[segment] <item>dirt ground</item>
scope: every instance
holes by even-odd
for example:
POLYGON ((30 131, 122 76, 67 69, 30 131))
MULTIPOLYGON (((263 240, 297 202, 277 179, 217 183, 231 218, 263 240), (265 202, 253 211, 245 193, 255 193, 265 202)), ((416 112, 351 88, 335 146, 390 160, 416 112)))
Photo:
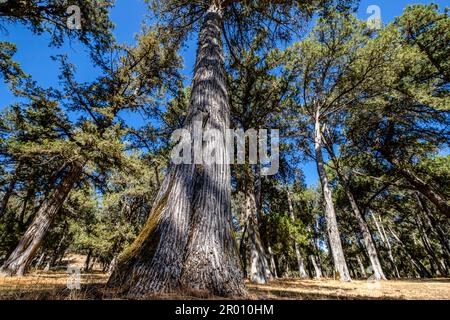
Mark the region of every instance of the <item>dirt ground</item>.
MULTIPOLYGON (((377 282, 373 282, 362 280, 355 280, 349 283, 344 283, 334 280, 316 280, 282 279, 276 280, 266 285, 247 284, 250 299, 260 300, 271 299, 297 299, 301 300, 324 299, 427 299, 450 300, 450 279, 423 279, 393 280, 377 282)), ((104 287, 108 278, 107 274, 100 272, 96 267, 92 272, 80 274, 80 289, 69 289, 71 282, 67 270, 67 266, 81 268, 84 262, 78 257, 68 257, 65 267, 56 270, 32 272, 25 277, 20 278, 14 277, 0 277, 0 299, 25 299, 29 300, 50 299, 60 300, 65 299, 119 299, 121 298, 104 287)), ((167 298, 186 299, 215 298, 196 295, 178 295, 163 297, 159 296, 153 298, 162 299, 167 298)))
MULTIPOLYGON (((450 279, 409 280, 374 282, 356 280, 349 283, 343 283, 333 280, 311 280, 284 279, 274 281, 266 285, 255 285, 248 283, 249 298, 257 300, 274 299, 297 299, 301 300, 322 299, 429 299, 450 300, 450 279)), ((50 299, 117 299, 104 286, 108 277, 105 273, 95 272, 81 275, 81 290, 71 290, 67 288, 68 274, 64 271, 50 271, 48 272, 36 272, 22 278, 0 278, 0 299, 25 299, 29 300, 50 299)), ((168 298, 195 299, 200 297, 188 296, 177 296, 168 298)))

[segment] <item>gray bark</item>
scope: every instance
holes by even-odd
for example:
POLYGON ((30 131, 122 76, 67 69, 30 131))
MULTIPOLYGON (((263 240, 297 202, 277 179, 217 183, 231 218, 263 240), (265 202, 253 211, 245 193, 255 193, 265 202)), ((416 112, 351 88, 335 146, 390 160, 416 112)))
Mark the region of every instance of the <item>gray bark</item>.
POLYGON ((114 257, 110 263, 108 267, 108 273, 110 276, 113 272, 117 264, 117 256, 114 256, 114 257))
MULTIPOLYGON (((245 295, 245 289, 236 246, 232 233, 231 220, 231 189, 229 164, 201 164, 172 165, 162 184, 145 227, 136 240, 119 258, 118 264, 108 282, 109 287, 118 287, 131 296, 142 297, 146 295, 183 289, 204 291, 210 294, 229 296, 245 295)), ((201 121, 204 129, 215 128, 223 134, 229 126, 229 110, 221 39, 222 9, 213 1, 205 17, 200 31, 195 72, 193 81, 189 114, 184 127, 193 134, 194 121, 201 121)), ((216 146, 215 150, 220 159, 224 159, 228 150, 216 146)), ((212 141, 206 141, 202 148, 211 147, 212 141)))
POLYGON ((424 200, 417 192, 415 195, 422 210, 423 218, 425 222, 424 222, 428 227, 427 229, 432 231, 436 234, 441 245, 445 261, 447 265, 450 265, 450 243, 449 238, 446 232, 442 228, 440 224, 436 219, 424 200))
MULTIPOLYGON (((1 202, 0 203, 0 217, 2 217, 6 211, 7 206, 10 198, 14 190, 17 180, 17 174, 14 174, 14 175, 11 179, 10 183, 9 183, 1 202)), ((17 170, 16 168, 16 171, 21 167, 19 166, 17 170)))
POLYGON ((372 268, 374 273, 372 277, 375 280, 386 280, 381 264, 375 244, 372 237, 372 233, 366 221, 364 216, 359 207, 354 196, 353 192, 351 191, 348 179, 341 171, 340 168, 339 163, 331 147, 330 146, 329 151, 335 166, 336 172, 343 185, 346 195, 351 207, 352 211, 357 222, 362 235, 363 241, 371 263, 372 268))
POLYGON ((348 197, 352 207, 354 214, 359 226, 362 233, 363 241, 369 257, 374 274, 373 273, 373 278, 377 280, 386 280, 378 255, 376 247, 372 237, 372 234, 364 217, 358 207, 354 198, 353 197, 351 192, 349 192, 348 197))
POLYGON ((393 268, 395 272, 395 276, 400 279, 400 274, 396 263, 393 255, 392 248, 389 238, 388 238, 381 220, 381 217, 378 216, 379 221, 377 221, 377 217, 374 212, 372 212, 372 216, 377 229, 379 233, 380 237, 385 245, 386 248, 388 252, 388 256, 393 268))
POLYGON ((259 230, 259 223, 257 213, 257 209, 255 193, 255 188, 252 169, 250 168, 246 168, 245 183, 245 206, 246 218, 248 225, 247 231, 250 242, 250 279, 253 283, 264 284, 268 282, 271 278, 271 274, 264 247, 261 238, 259 230))
MULTIPOLYGON (((223 296, 237 296, 245 294, 242 272, 239 262, 236 243, 232 235, 231 193, 230 168, 229 164, 213 164, 204 164, 199 173, 198 193, 194 199, 192 221, 190 233, 181 281, 184 287, 197 290, 202 290, 223 296)), ((223 135, 229 127, 229 109, 221 37, 223 10, 219 1, 212 3, 209 9, 202 29, 199 36, 199 47, 192 96, 192 103, 205 111, 207 119, 205 129, 218 129, 223 135)), ((215 141, 206 141, 204 148, 215 144, 217 155, 224 163, 229 151, 223 142, 219 147, 215 141)))
POLYGON ((325 202, 325 212, 326 216, 327 232, 335 269, 339 274, 340 279, 343 281, 351 281, 351 279, 347 264, 345 260, 338 228, 335 210, 332 198, 332 192, 330 188, 324 165, 323 154, 323 140, 320 119, 320 113, 317 109, 315 117, 314 147, 317 167, 325 202))
POLYGON ((84 271, 86 272, 90 271, 90 264, 91 266, 90 262, 91 262, 92 251, 91 248, 88 252, 85 262, 84 271))
POLYGON ((33 259, 45 236, 50 229, 52 224, 60 210, 65 200, 73 187, 74 183, 79 179, 83 168, 82 164, 78 162, 74 162, 69 165, 69 172, 62 178, 60 183, 50 197, 46 199, 37 212, 31 224, 14 250, 4 263, 1 269, 2 273, 9 275, 23 276, 27 268, 33 259))
POLYGON ((415 220, 419 233, 422 243, 431 260, 431 261, 430 265, 434 267, 432 268, 436 268, 438 269, 440 274, 443 276, 447 275, 447 273, 445 269, 441 264, 436 254, 436 250, 433 247, 431 243, 427 234, 427 231, 423 221, 422 220, 420 215, 416 210, 415 214, 416 218, 415 220), (433 266, 433 262, 434 262, 434 266, 433 266))
POLYGON ((274 255, 270 246, 269 245, 268 250, 270 258, 270 266, 272 273, 275 278, 279 278, 278 277, 276 266, 274 255))
POLYGON ((321 268, 320 267, 318 264, 314 255, 310 255, 310 259, 314 269, 315 273, 315 278, 317 279, 321 279, 323 277, 321 268))
POLYGON ((450 204, 443 194, 441 194, 433 188, 430 184, 423 180, 412 170, 407 166, 391 156, 391 155, 384 151, 383 155, 384 154, 386 158, 405 179, 418 191, 422 194, 435 205, 439 212, 446 216, 448 218, 450 218, 450 204))
POLYGON ((360 256, 358 254, 357 256, 357 261, 360 269, 361 275, 364 278, 368 277, 367 276, 366 271, 365 273, 365 269, 360 256))
MULTIPOLYGON (((299 247, 297 241, 294 241, 294 248, 296 256, 299 274, 301 279, 308 278, 308 275, 305 269, 304 259, 301 255, 299 247)), ((286 192, 287 196, 288 206, 289 215, 293 223, 294 221, 295 223, 295 218, 293 206, 292 201, 288 187, 286 187, 286 192)))

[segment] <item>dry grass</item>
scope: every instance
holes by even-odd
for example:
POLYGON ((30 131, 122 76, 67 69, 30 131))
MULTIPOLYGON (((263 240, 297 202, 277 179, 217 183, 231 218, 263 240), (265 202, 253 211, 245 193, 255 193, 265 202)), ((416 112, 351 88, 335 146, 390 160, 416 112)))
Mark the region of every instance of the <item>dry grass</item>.
POLYGON ((349 283, 344 283, 334 280, 312 280, 285 279, 273 281, 267 285, 258 285, 248 284, 247 286, 254 297, 258 299, 298 299, 302 300, 321 299, 399 299, 450 300, 450 279, 425 279, 391 280, 387 281, 371 282, 363 280, 354 280, 349 283))
MULTIPOLYGON (((320 299, 429 299, 450 300, 450 279, 404 280, 393 281, 371 282, 360 280, 355 280, 349 283, 343 283, 333 280, 315 280, 281 279, 265 285, 256 285, 247 283, 250 299, 260 300, 269 299, 297 299, 301 300, 320 299)), ((108 275, 97 270, 89 273, 81 273, 81 290, 68 290, 67 285, 68 275, 65 268, 61 269, 45 272, 41 271, 33 272, 23 278, 11 277, 4 278, 0 277, 0 299, 24 299, 31 300, 52 299, 57 300, 78 299, 114 299, 121 298, 105 288, 108 275)), ((210 299, 214 297, 191 294, 178 295, 157 296, 153 299, 210 299)), ((81 267, 83 259, 77 256, 67 257, 66 265, 81 267)))

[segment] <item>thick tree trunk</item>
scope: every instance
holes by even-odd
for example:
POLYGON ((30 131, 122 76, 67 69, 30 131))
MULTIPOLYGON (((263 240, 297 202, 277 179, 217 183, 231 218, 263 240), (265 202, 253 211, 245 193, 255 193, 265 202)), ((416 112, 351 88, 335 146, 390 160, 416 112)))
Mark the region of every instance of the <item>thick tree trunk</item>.
POLYGON ((37 261, 35 266, 37 270, 38 269, 39 269, 44 262, 47 255, 45 250, 41 255, 37 261))
MULTIPOLYGON (((296 256, 299 274, 302 279, 308 278, 308 275, 305 269, 304 259, 301 255, 299 247, 297 241, 294 241, 294 248, 296 256)), ((294 221, 295 223, 295 216, 292 201, 288 187, 286 187, 286 192, 287 196, 288 206, 289 215, 293 223, 294 221)))
POLYGON ((88 252, 85 262, 84 271, 87 272, 89 271, 92 253, 92 252, 91 248, 88 252))
POLYGON ((323 147, 323 140, 320 121, 320 113, 318 109, 315 116, 315 123, 314 144, 317 168, 325 201, 325 210, 327 229, 328 237, 335 269, 339 274, 340 279, 343 281, 351 281, 351 279, 343 251, 337 223, 336 215, 332 197, 332 193, 329 184, 325 169, 322 151, 323 147))
POLYGON ((31 224, 15 249, 9 256, 1 268, 1 272, 8 275, 13 275, 22 276, 29 264, 33 259, 43 240, 60 210, 63 204, 74 184, 80 177, 83 167, 82 163, 74 162, 69 165, 69 169, 65 176, 63 176, 58 186, 52 194, 41 206, 37 212, 31 224))
MULTIPOLYGON (((232 233, 230 169, 224 160, 227 154, 224 144, 217 141, 204 142, 202 149, 214 149, 216 153, 215 158, 222 160, 222 164, 188 164, 172 165, 163 182, 147 222, 137 239, 119 258, 118 264, 108 282, 109 287, 117 287, 132 296, 141 297, 151 294, 187 289, 201 290, 213 294, 227 296, 245 295, 245 289, 236 246, 232 233)), ((222 10, 214 1, 206 14, 199 36, 198 50, 191 96, 190 108, 185 127, 192 135, 196 121, 202 122, 204 130, 213 128, 224 134, 229 125, 229 111, 221 38, 222 10)))
POLYGON ((268 282, 271 278, 271 274, 264 247, 261 238, 259 230, 259 221, 258 221, 254 181, 252 167, 247 166, 245 174, 245 215, 247 222, 247 227, 248 237, 250 241, 250 279, 253 283, 264 284, 268 282))
POLYGON ((448 200, 441 194, 437 191, 428 183, 423 180, 412 170, 406 165, 394 158, 389 154, 384 153, 385 156, 390 163, 394 165, 395 169, 418 191, 431 201, 442 214, 450 218, 450 204, 448 200))

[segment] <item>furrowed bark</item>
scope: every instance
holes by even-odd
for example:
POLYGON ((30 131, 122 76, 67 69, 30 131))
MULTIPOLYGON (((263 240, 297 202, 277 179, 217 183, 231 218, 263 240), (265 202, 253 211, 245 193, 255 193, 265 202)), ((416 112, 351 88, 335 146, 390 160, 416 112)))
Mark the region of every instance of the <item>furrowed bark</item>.
MULTIPOLYGON (((225 161, 228 154, 227 146, 222 142, 209 140, 205 142, 204 148, 214 148, 216 153, 216 159, 221 159, 223 164, 219 163, 205 164, 198 170, 198 190, 194 199, 192 217, 189 238, 181 280, 182 286, 189 289, 205 291, 211 294, 226 296, 238 296, 246 294, 236 246, 232 233, 230 166, 225 161)), ((213 2, 208 11, 202 28, 200 32, 195 75, 192 94, 192 103, 203 109, 207 117, 205 129, 216 129, 223 134, 229 127, 229 111, 221 34, 222 16, 222 9, 219 3, 213 2)))
MULTIPOLYGON (((133 244, 119 256, 117 265, 108 282, 108 286, 117 288, 124 293, 139 298, 152 294, 182 290, 200 290, 212 294, 226 296, 245 295, 245 289, 236 246, 231 229, 231 201, 230 169, 224 160, 227 153, 223 142, 210 140, 204 142, 202 149, 210 148, 216 152, 213 158, 222 159, 222 163, 214 163, 171 165, 159 191, 148 220, 140 234, 133 244)), ((224 135, 229 125, 229 114, 221 38, 222 15, 220 6, 213 2, 205 16, 199 35, 197 57, 191 95, 190 108, 184 128, 193 134, 194 122, 201 121, 203 130, 214 128, 224 135)))
MULTIPOLYGON (((328 149, 331 156, 333 162, 335 166, 335 170, 344 189, 347 198, 350 204, 352 211, 357 222, 362 235, 363 240, 373 271, 373 275, 371 278, 375 280, 386 280, 381 264, 376 246, 373 240, 372 233, 364 216, 359 207, 357 203, 354 195, 350 188, 349 179, 343 174, 342 174, 338 159, 337 160, 331 145, 328 149)), ((362 265, 360 259, 358 255, 358 264, 362 265)), ((363 276, 365 278, 365 271, 363 276)))
POLYGON ((72 189, 75 182, 79 179, 83 169, 83 165, 78 162, 74 162, 69 165, 68 173, 63 176, 58 186, 52 194, 40 207, 35 217, 17 246, 4 263, 1 269, 2 274, 10 275, 23 276, 27 268, 33 259, 45 236, 50 229, 52 224, 59 212, 65 200, 72 189))
POLYGON ((325 207, 327 230, 329 242, 334 264, 335 269, 339 274, 341 281, 351 281, 350 275, 343 251, 337 223, 335 210, 332 198, 332 193, 329 184, 325 169, 322 151, 323 147, 323 140, 320 119, 320 113, 317 109, 315 116, 315 121, 314 144, 317 168, 325 201, 325 207))
MULTIPOLYGON (((294 241, 294 247, 296 255, 297 262, 299 274, 301 279, 308 278, 308 275, 305 269, 304 260, 300 252, 299 246, 297 242, 298 241, 294 241)), ((288 203, 288 207, 289 215, 293 223, 294 221, 295 223, 295 218, 292 201, 288 188, 286 186, 286 191, 288 203)))

